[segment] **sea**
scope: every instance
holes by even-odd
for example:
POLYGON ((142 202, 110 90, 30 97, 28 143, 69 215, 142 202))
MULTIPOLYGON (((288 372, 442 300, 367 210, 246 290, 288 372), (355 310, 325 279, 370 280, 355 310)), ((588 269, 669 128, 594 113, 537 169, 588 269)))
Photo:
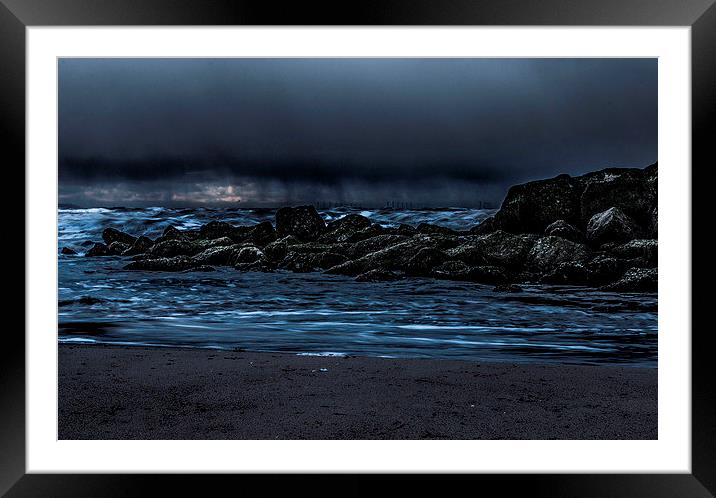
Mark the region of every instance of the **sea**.
MULTIPOLYGON (((275 209, 149 208, 59 208, 58 213, 58 248, 71 247, 79 255, 58 255, 58 342, 162 346, 293 353, 304 355, 352 355, 397 358, 435 358, 485 361, 657 367, 657 296, 653 294, 624 294, 570 286, 523 286, 522 292, 508 293, 493 292, 493 286, 419 278, 377 283, 356 282, 353 278, 319 273, 245 272, 219 267, 213 272, 170 273, 125 271, 126 257, 86 257, 87 241, 100 241, 103 228, 113 227, 137 236, 158 237, 169 224, 181 229, 193 229, 215 219, 243 226, 275 219, 275 209)), ((386 227, 426 222, 461 230, 468 229, 492 214, 494 210, 459 208, 431 209, 370 209, 340 207, 318 210, 327 222, 351 213, 361 214, 386 227)))

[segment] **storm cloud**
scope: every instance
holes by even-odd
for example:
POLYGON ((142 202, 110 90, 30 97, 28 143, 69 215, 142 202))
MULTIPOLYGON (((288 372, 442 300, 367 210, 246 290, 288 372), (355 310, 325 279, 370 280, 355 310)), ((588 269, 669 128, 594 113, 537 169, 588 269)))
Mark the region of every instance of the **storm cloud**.
POLYGON ((564 173, 578 174, 607 166, 645 166, 657 160, 657 60, 650 59, 295 59, 60 59, 59 64, 59 159, 60 201, 84 205, 184 205, 213 204, 271 205, 327 201, 377 205, 396 200, 421 205, 475 205, 482 201, 499 202, 509 184, 564 173))

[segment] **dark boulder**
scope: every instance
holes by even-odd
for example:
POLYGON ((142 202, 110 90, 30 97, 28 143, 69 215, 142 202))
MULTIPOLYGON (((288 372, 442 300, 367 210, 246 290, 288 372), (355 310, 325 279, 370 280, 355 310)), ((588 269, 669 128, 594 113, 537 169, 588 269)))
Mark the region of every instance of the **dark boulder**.
POLYGON ((528 271, 544 275, 554 272, 561 263, 584 263, 588 258, 590 253, 587 247, 583 244, 578 243, 558 237, 549 236, 538 239, 528 254, 526 264, 528 271))
POLYGON ((258 248, 254 246, 243 246, 238 248, 232 261, 233 264, 254 263, 260 261, 266 260, 264 253, 258 248))
POLYGON ((192 256, 200 252, 204 247, 194 242, 179 238, 166 239, 153 245, 150 249, 146 251, 147 256, 154 258, 169 258, 177 256, 192 256))
POLYGON ((115 241, 108 245, 108 252, 113 255, 122 255, 126 251, 130 249, 130 245, 119 241, 115 241))
POLYGON ((354 243, 374 237, 385 234, 389 234, 390 232, 378 224, 373 224, 368 227, 354 233, 347 237, 346 242, 350 243, 354 243))
POLYGON ((354 243, 347 251, 348 256, 354 259, 362 257, 366 255, 406 241, 408 237, 401 235, 395 235, 387 234, 373 237, 354 243))
POLYGON ((514 293, 523 291, 523 288, 518 285, 514 284, 501 284, 493 287, 493 292, 514 293))
POLYGON ((120 231, 113 228, 105 228, 102 233, 102 237, 104 241, 108 246, 115 242, 119 242, 132 246, 136 239, 136 237, 120 231))
POLYGON ((611 168, 584 175, 579 178, 583 191, 580 198, 580 210, 582 223, 587 223, 594 215, 615 207, 644 227, 648 226, 652 212, 657 200, 656 193, 656 179, 657 166, 653 165, 643 170, 634 168, 611 168))
POLYGON ((447 227, 426 223, 420 223, 416 229, 417 232, 423 234, 451 235, 457 235, 456 231, 447 227))
POLYGON ((66 255, 76 255, 77 253, 76 251, 68 247, 63 247, 61 251, 60 250, 61 254, 66 255))
POLYGON ((545 229, 545 235, 559 237, 576 242, 584 242, 585 237, 584 234, 568 223, 564 220, 557 220, 545 229))
POLYGON ((275 264, 267 261, 266 259, 261 259, 254 262, 248 263, 238 263, 234 265, 234 269, 238 271, 247 272, 273 272, 276 268, 275 264))
POLYGON ((398 227, 394 229, 394 233, 399 235, 403 235, 410 236, 414 235, 417 233, 417 229, 414 227, 410 225, 406 224, 399 224, 399 226, 398 227))
POLYGON ((495 285, 507 283, 509 280, 509 276, 505 269, 500 267, 486 265, 488 266, 479 266, 471 267, 468 273, 466 280, 473 282, 482 284, 495 285))
POLYGON ((299 273, 304 273, 318 271, 319 269, 315 261, 315 254, 295 252, 291 251, 286 256, 280 263, 278 266, 280 269, 299 273))
POLYGON ((470 268, 467 264, 459 260, 455 260, 451 261, 447 261, 433 268, 430 274, 433 278, 449 280, 468 280, 470 268))
POLYGON ((563 220, 574 225, 579 223, 580 217, 580 200, 581 190, 578 182, 568 175, 561 175, 551 179, 534 181, 511 187, 500 209, 494 216, 494 227, 512 233, 529 233, 542 234, 547 226, 557 220, 563 220))
POLYGON ((200 265, 186 270, 181 271, 183 272, 181 273, 198 272, 211 272, 216 271, 214 267, 207 265, 200 265))
POLYGON ((160 271, 171 272, 179 272, 203 266, 186 256, 176 256, 174 257, 169 257, 149 258, 131 262, 124 267, 125 270, 160 271))
POLYGON ((161 240, 182 239, 186 239, 184 233, 175 227, 169 224, 164 230, 161 237, 154 242, 158 242, 161 240))
POLYGON ((276 231, 271 223, 267 221, 258 224, 250 228, 245 235, 242 241, 247 242, 251 242, 259 247, 263 247, 277 239, 277 235, 276 231))
POLYGON ((131 256, 145 253, 154 243, 152 240, 144 236, 139 236, 135 241, 133 245, 122 254, 126 256, 131 256))
POLYGON ((498 228, 494 225, 496 224, 493 216, 487 218, 475 226, 470 229, 470 233, 474 235, 484 235, 495 231, 498 228))
POLYGON ((233 266, 237 261, 240 249, 244 246, 235 243, 235 245, 225 246, 217 246, 208 248, 191 258, 198 264, 205 265, 233 266))
POLYGON ((407 260, 404 270, 405 270, 406 274, 413 276, 426 276, 436 267, 446 261, 447 257, 445 252, 433 247, 424 247, 407 260))
POLYGON ((95 243, 85 254, 85 256, 93 257, 98 256, 108 256, 112 254, 109 251, 108 246, 102 243, 95 243))
POLYGON ((288 207, 280 208, 276 214, 276 230, 280 238, 289 235, 293 235, 302 240, 307 241, 314 240, 324 232, 326 228, 324 221, 313 206, 301 206, 297 207, 288 207))
POLYGON ((571 285, 582 286, 591 284, 590 272, 582 262, 562 262, 550 273, 542 277, 540 282, 544 284, 561 285, 571 285))
POLYGON ((604 290, 622 292, 657 292, 658 288, 658 274, 656 268, 631 268, 617 281, 601 288, 604 290))
POLYGON ((359 233, 363 231, 371 226, 371 222, 367 217, 356 214, 350 214, 328 223, 325 233, 318 238, 319 242, 348 242, 359 233))
POLYGON ((347 261, 347 257, 345 255, 331 252, 324 253, 316 254, 313 257, 313 262, 319 269, 324 270, 328 269, 341 264, 347 261))
POLYGON ((486 235, 467 237, 463 239, 462 244, 446 251, 451 258, 460 260, 469 265, 495 265, 517 270, 523 266, 531 249, 535 243, 536 237, 527 235, 515 235, 499 230, 486 235))
POLYGON ((358 275, 355 280, 361 282, 386 282, 399 280, 401 277, 395 273, 389 270, 382 268, 377 268, 358 275))
POLYGON ((623 275, 627 268, 627 262, 601 253, 586 263, 585 266, 589 273, 589 284, 593 286, 600 286, 614 282, 623 275))
POLYGON ((623 259, 633 259, 637 258, 644 261, 648 267, 656 267, 658 263, 658 241, 653 239, 636 239, 617 246, 610 250, 610 254, 623 259))
POLYGON ((630 168, 610 168, 576 177, 561 175, 551 179, 540 180, 514 186, 510 189, 500 209, 494 216, 471 230, 473 234, 481 234, 499 229, 514 233, 543 233, 548 226, 558 220, 562 220, 580 230, 584 229, 593 215, 604 211, 611 207, 617 207, 643 227, 648 227, 657 201, 657 165, 655 164, 644 169, 630 168))
POLYGON ((619 243, 628 241, 639 237, 639 229, 633 220, 621 210, 615 206, 602 212, 593 215, 589 221, 586 232, 587 240, 593 245, 598 246, 608 242, 615 242, 619 243))
POLYGON ((344 255, 330 252, 320 253, 310 253, 290 252, 279 266, 282 269, 297 272, 308 272, 324 270, 346 263, 347 259, 344 255))
POLYGON ((264 254, 268 260, 276 263, 282 261, 286 256, 290 247, 302 244, 295 236, 287 236, 283 238, 276 240, 266 245, 263 249, 264 254))
POLYGON ((199 238, 204 239, 215 239, 223 237, 227 237, 233 240, 236 238, 242 238, 240 229, 226 222, 218 221, 212 221, 199 227, 199 238))

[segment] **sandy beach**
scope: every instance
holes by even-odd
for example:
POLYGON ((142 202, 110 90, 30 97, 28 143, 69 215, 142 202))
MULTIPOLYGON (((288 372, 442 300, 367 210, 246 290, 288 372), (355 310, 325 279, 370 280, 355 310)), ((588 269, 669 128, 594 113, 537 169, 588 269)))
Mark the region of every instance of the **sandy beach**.
POLYGON ((323 357, 237 351, 60 344, 59 349, 59 439, 657 439, 657 369, 629 367, 537 365, 418 359, 396 359, 357 357, 323 357))

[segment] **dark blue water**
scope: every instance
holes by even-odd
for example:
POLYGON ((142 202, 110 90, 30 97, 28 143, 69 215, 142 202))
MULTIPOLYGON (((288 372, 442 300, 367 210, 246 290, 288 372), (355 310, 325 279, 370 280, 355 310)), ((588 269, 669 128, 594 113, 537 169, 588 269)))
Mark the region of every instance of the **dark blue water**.
MULTIPOLYGON (((222 348, 319 354, 354 354, 374 356, 450 358, 480 360, 657 366, 657 296, 610 293, 572 287, 526 287, 522 293, 493 293, 492 287, 469 283, 414 279, 382 283, 357 283, 352 278, 314 273, 243 273, 225 267, 208 273, 152 273, 123 271, 124 257, 93 258, 59 255, 59 341, 64 342, 89 342, 222 348), (94 305, 75 302, 84 296, 100 299, 94 305)), ((242 225, 273 219, 272 210, 176 210, 154 208, 142 209, 59 210, 59 245, 84 251, 83 240, 100 240, 101 229, 111 225, 137 235, 157 236, 170 223, 181 228, 195 228, 215 218, 242 225)), ((433 222, 458 229, 467 229, 489 215, 489 211, 464 209, 399 211, 383 210, 368 211, 344 208, 321 212, 328 221, 349 212, 359 212, 382 224, 433 222)))

